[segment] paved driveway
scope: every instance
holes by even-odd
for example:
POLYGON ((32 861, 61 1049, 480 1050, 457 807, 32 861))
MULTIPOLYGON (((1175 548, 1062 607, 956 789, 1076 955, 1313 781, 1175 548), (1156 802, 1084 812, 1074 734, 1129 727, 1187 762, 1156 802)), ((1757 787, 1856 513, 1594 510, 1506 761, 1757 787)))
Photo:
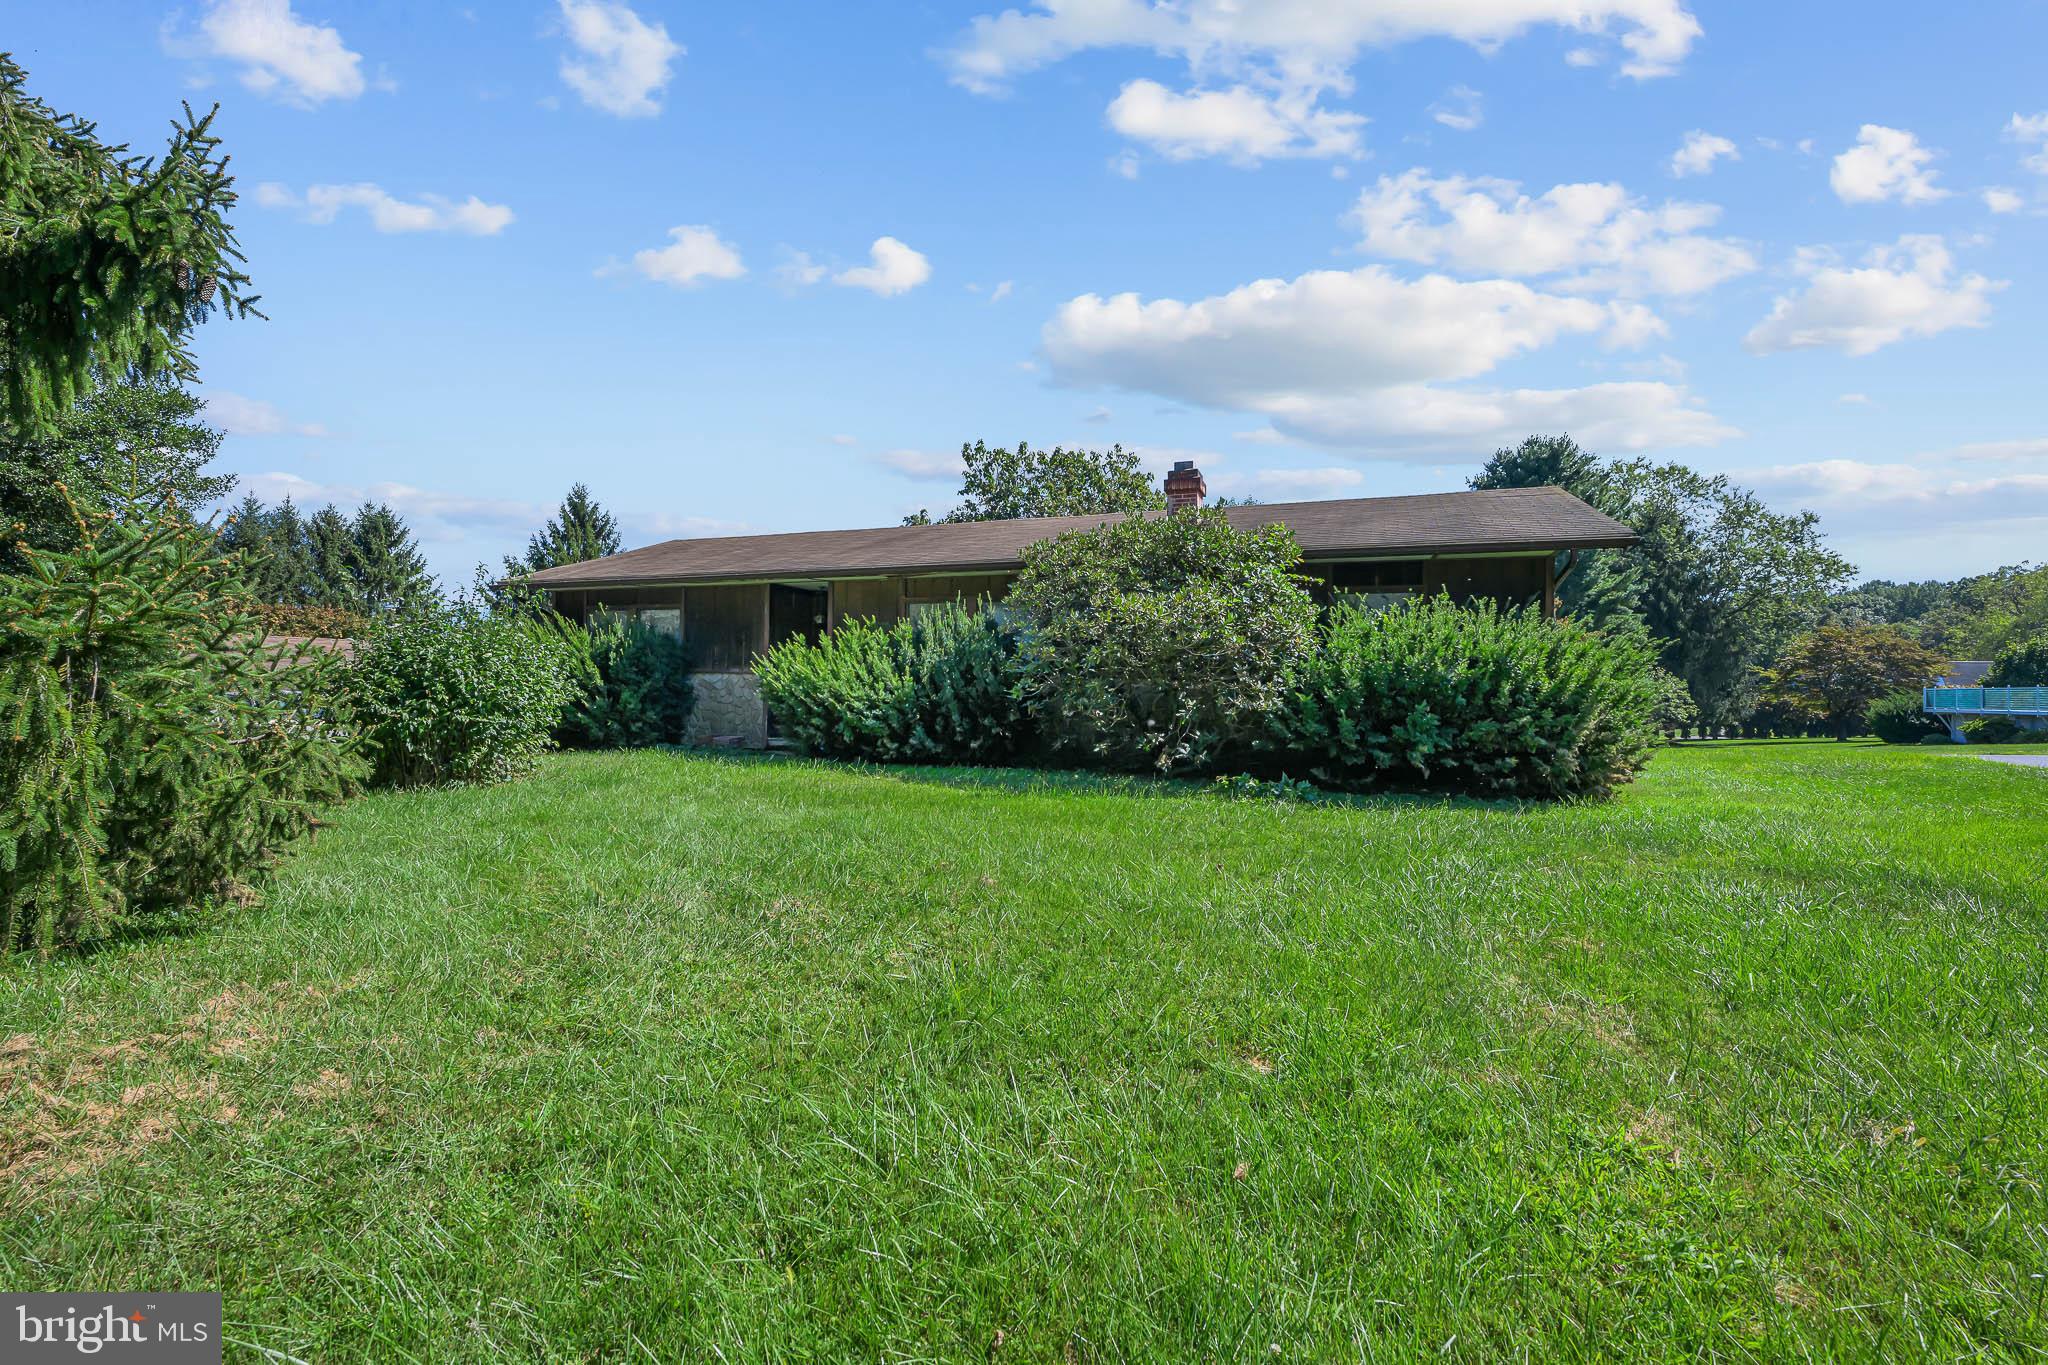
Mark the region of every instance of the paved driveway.
POLYGON ((1979 755, 1983 760, 2033 768, 2048 768, 2048 755, 1979 755))

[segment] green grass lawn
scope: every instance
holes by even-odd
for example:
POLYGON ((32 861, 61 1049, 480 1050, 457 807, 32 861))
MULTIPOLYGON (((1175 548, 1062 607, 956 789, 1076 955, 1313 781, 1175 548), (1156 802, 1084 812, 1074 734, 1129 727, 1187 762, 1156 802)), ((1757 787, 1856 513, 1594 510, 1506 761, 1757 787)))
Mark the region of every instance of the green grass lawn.
POLYGON ((1941 750, 1793 742, 1670 750, 1610 805, 1546 810, 1396 799, 1317 808, 1025 774, 866 771, 649 753, 559 757, 514 786, 372 797, 348 807, 256 906, 221 928, 65 962, 0 966, 0 1284, 11 1289, 223 1289, 233 1358, 366 1359, 1214 1360, 1949 1357, 2039 1360, 2048 1349, 2048 884, 2048 775, 1941 750))

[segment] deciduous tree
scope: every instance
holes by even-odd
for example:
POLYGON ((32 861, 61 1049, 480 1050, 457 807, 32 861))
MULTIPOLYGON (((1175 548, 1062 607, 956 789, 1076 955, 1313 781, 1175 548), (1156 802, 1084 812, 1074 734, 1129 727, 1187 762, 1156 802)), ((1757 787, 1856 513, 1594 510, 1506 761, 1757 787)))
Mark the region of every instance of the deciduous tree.
POLYGON ((1875 701, 1906 689, 1922 687, 1933 679, 1944 664, 1944 658, 1890 627, 1826 625, 1794 639, 1767 675, 1767 697, 1829 723, 1838 740, 1845 740, 1875 701))
MULTIPOLYGON (((1033 450, 1022 440, 1011 448, 991 448, 980 441, 962 447, 963 474, 958 507, 941 518, 945 523, 1057 516, 1138 512, 1165 508, 1164 495, 1139 466, 1137 456, 1116 445, 1107 451, 1059 448, 1033 450)), ((906 524, 928 524, 930 516, 922 512, 906 519, 906 524)))

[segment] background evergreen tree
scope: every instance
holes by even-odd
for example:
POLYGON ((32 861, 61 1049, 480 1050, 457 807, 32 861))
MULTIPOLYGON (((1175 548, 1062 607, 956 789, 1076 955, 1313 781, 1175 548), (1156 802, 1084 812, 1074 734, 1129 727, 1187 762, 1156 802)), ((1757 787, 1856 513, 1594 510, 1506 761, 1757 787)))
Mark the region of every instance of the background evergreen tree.
POLYGON ((353 543, 349 521, 331 504, 315 512, 306 522, 307 552, 311 567, 310 596, 312 605, 353 609, 359 604, 350 567, 353 543))
POLYGON ((340 603, 370 615, 411 605, 434 594, 434 584, 407 525, 388 505, 365 502, 350 521, 347 565, 354 601, 340 603))
POLYGON ((26 92, 26 72, 0 53, 0 422, 16 433, 38 434, 103 385, 124 376, 168 374, 183 382, 197 373, 185 341, 191 327, 214 310, 240 316, 255 311, 226 212, 237 198, 210 125, 217 109, 197 118, 187 105, 161 158, 144 158, 99 140, 94 123, 53 109, 26 92))
POLYGON ((0 537, 0 571, 19 572, 27 565, 20 544, 51 551, 76 547, 77 526, 65 501, 65 493, 89 514, 120 504, 134 489, 145 504, 157 509, 173 503, 189 515, 229 494, 235 476, 205 472, 221 446, 221 433, 202 422, 200 400, 169 380, 134 380, 107 385, 33 434, 0 422, 0 507, 4 509, 6 535, 0 537))
POLYGON ((619 552, 622 542, 613 517, 592 498, 586 485, 580 482, 573 485, 553 518, 531 538, 523 556, 505 558, 505 572, 508 577, 603 557, 619 552))

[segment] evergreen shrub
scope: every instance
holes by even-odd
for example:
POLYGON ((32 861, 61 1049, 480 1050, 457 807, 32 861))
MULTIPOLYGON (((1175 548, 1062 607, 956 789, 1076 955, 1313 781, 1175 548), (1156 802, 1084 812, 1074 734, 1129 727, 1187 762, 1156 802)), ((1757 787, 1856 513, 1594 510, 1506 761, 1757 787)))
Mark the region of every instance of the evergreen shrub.
POLYGON ((687 648, 676 636, 610 613, 599 613, 582 631, 570 624, 568 631, 583 634, 582 653, 589 666, 579 670, 583 682, 570 701, 560 728, 564 743, 591 748, 620 748, 682 743, 693 703, 687 648))
POLYGON ((238 896, 313 826, 315 811, 351 792, 365 771, 346 696, 343 659, 314 647, 267 647, 261 623, 243 607, 238 566, 177 507, 133 494, 110 509, 86 514, 73 505, 77 548, 60 552, 23 548, 28 570, 0 581, 0 951, 49 952, 192 921, 238 896))
POLYGON ((1019 694, 1017 637, 993 611, 947 606, 887 625, 864 619, 847 620, 812 644, 799 637, 779 643, 754 665, 763 698, 782 731, 810 753, 836 758, 889 763, 996 763, 1013 757, 1030 742, 1031 726, 1019 694))
POLYGON ((1880 699, 1871 705, 1865 718, 1870 732, 1888 744, 1918 744, 1928 737, 1947 738, 1948 730, 1945 724, 1923 710, 1923 698, 1919 692, 1902 691, 1880 699))
POLYGON ((1547 620, 1532 608, 1501 609, 1490 603, 1462 606, 1437 596, 1376 613, 1340 606, 1326 619, 1318 645, 1269 721, 1267 748, 1291 772, 1305 771, 1325 783, 1350 787, 1420 787, 1492 796, 1563 798, 1607 795, 1642 769, 1656 737, 1655 714, 1660 691, 1652 670, 1653 651, 1640 637, 1603 635, 1568 621, 1547 620))

